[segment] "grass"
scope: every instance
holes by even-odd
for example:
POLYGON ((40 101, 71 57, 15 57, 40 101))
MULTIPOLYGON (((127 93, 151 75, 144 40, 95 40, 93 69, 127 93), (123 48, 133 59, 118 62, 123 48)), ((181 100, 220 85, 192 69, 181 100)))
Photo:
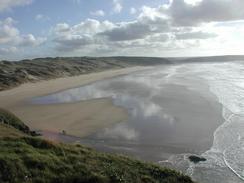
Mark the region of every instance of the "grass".
POLYGON ((13 138, 17 138, 21 137, 26 136, 26 134, 10 126, 4 124, 0 124, 0 139, 2 138, 9 137, 13 138))
MULTIPOLYGON (((157 165, 146 163, 123 156, 101 153, 81 145, 76 145, 56 143, 31 136, 29 132, 20 130, 19 125, 24 125, 18 120, 13 120, 12 115, 7 112, 5 117, 5 121, 9 115, 12 122, 0 125, 0 182, 16 183, 20 182, 59 183, 71 182, 76 183, 106 183, 119 182, 124 183, 128 182, 139 183, 148 183, 152 182, 159 183, 193 183, 190 178, 175 171, 157 166, 157 165), (19 122, 17 124, 13 123, 13 121, 19 122), (19 127, 17 129, 13 127, 19 127)), ((1 114, 3 117, 3 112, 1 114)))

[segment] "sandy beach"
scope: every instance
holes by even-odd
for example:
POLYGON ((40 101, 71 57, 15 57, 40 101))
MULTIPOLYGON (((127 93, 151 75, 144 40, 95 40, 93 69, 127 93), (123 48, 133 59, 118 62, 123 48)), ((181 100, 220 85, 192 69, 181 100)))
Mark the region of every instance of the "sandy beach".
MULTIPOLYGON (((80 101, 84 101, 89 102, 98 98, 111 98, 116 106, 120 106, 128 112, 127 119, 122 117, 118 118, 118 114, 108 112, 109 118, 116 117, 117 123, 112 124, 110 123, 104 128, 96 128, 97 131, 79 140, 83 144, 91 145, 97 149, 104 151, 123 153, 127 155, 131 155, 144 160, 155 161, 155 162, 167 159, 173 154, 189 153, 200 154, 210 149, 213 143, 213 135, 216 129, 224 120, 222 116, 222 106, 214 95, 210 91, 208 85, 201 79, 188 74, 189 69, 188 65, 178 67, 174 66, 167 67, 163 66, 149 70, 138 72, 121 77, 117 77, 112 79, 108 79, 88 85, 56 93, 36 99, 32 102, 40 104, 45 104, 48 108, 53 105, 67 103, 65 106, 70 105, 67 110, 71 110, 67 113, 72 113, 72 107, 80 101), (176 68, 175 72, 171 71, 176 68), (122 119, 120 123, 118 119, 122 119)), ((83 124, 74 122, 70 127, 61 126, 66 129, 74 133, 90 122, 83 124)), ((93 106, 90 114, 99 114, 97 111, 101 109, 97 106, 93 106)), ((62 136, 57 136, 54 138, 66 142, 72 139, 67 139, 62 136)), ((64 114, 58 114, 63 116, 63 120, 69 118, 64 114)), ((48 137, 55 135, 52 133, 46 133, 48 137)), ((109 106, 102 104, 107 107, 102 109, 107 111, 109 106)), ((87 117, 81 116, 85 122, 87 117)), ((73 142, 78 140, 74 137, 73 142)), ((101 121, 105 118, 99 117, 101 121)), ((101 103, 104 99, 99 99, 101 103)), ((87 108, 82 109, 87 111, 87 108)), ((56 124, 60 123, 58 120, 56 124)))
POLYGON ((70 104, 39 105, 30 104, 30 99, 37 96, 41 96, 71 88, 76 87, 97 81, 122 75, 145 69, 145 67, 133 67, 114 70, 109 70, 101 72, 71 77, 62 78, 34 83, 27 83, 13 89, 0 92, 0 107, 8 110, 14 113, 28 125, 32 130, 46 130, 56 132, 60 132, 64 130, 70 135, 82 137, 94 132, 99 129, 112 124, 126 120, 127 116, 126 110, 122 108, 113 105, 111 99, 100 99, 74 103, 70 104))

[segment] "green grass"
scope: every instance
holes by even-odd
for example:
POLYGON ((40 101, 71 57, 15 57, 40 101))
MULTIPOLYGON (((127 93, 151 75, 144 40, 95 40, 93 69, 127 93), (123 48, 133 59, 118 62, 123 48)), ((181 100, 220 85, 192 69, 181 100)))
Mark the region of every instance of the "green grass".
POLYGON ((157 166, 152 164, 148 164, 122 156, 118 156, 101 153, 99 153, 91 149, 78 145, 56 144, 38 138, 28 137, 22 137, 17 140, 9 138, 3 139, 0 142, 0 182, 102 182, 155 182, 176 183, 180 182, 188 183, 192 182, 189 178, 174 171, 157 166))
MULTIPOLYGON (((65 183, 63 182, 72 183, 108 183, 119 182, 148 183, 152 182, 169 183, 193 183, 190 178, 175 171, 157 166, 157 165, 146 163, 123 156, 101 153, 89 148, 78 145, 56 143, 39 138, 30 136, 29 133, 24 134, 23 132, 13 128, 18 125, 11 123, 13 126, 4 125, 0 125, 0 182, 18 183, 19 182, 31 182, 46 183, 50 182, 65 183), (12 135, 3 136, 7 128, 7 133, 11 133, 12 135)), ((19 124, 18 120, 15 121, 19 124)), ((7 113, 8 116, 11 113, 7 113)))

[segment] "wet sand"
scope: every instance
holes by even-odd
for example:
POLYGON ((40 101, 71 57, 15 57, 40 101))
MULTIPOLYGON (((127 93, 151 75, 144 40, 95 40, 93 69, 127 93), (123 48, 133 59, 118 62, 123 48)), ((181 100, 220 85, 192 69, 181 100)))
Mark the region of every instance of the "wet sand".
POLYGON ((34 83, 27 83, 13 89, 0 92, 0 107, 8 110, 14 113, 28 125, 32 130, 47 130, 55 132, 60 132, 64 130, 69 134, 81 137, 85 136, 103 127, 125 120, 127 117, 127 113, 125 109, 113 105, 111 99, 99 99, 69 104, 38 105, 31 104, 30 101, 33 97, 41 96, 71 88, 76 87, 100 80, 127 74, 137 71, 147 69, 144 67, 132 67, 128 68, 115 70, 111 70, 83 75, 72 77, 62 78, 34 83))
POLYGON ((222 124, 224 120, 222 116, 222 106, 209 92, 204 96, 196 92, 190 90, 182 86, 172 85, 166 84, 161 91, 160 94, 155 96, 151 99, 153 103, 163 108, 163 110, 158 112, 158 116, 162 116, 164 117, 158 120, 153 114, 150 118, 143 118, 140 116, 135 117, 129 115, 128 122, 123 122, 101 131, 96 132, 96 134, 86 137, 84 141, 86 144, 90 144, 97 149, 109 152, 123 153, 127 155, 131 155, 140 159, 156 162, 167 159, 173 154, 191 153, 192 154, 201 154, 211 148, 214 136, 213 135, 218 126, 222 124), (127 139, 121 137, 121 131, 125 129, 125 126, 128 131, 133 131, 137 134, 136 138, 127 140, 127 139), (114 134, 119 130, 119 134, 114 134))
MULTIPOLYGON (((168 68, 163 67, 145 71, 136 73, 117 78, 104 80, 93 84, 61 92, 55 94, 40 98, 37 101, 41 103, 60 103, 67 102, 72 104, 81 100, 95 99, 97 97, 112 97, 114 105, 122 107, 128 111, 128 116, 126 120, 119 123, 112 124, 89 135, 82 139, 74 138, 74 142, 78 140, 83 144, 87 144, 92 146, 99 150, 110 152, 122 153, 140 158, 144 160, 159 161, 167 159, 173 154, 189 153, 200 154, 211 148, 213 141, 213 135, 215 130, 224 120, 222 116, 222 106, 214 95, 209 91, 209 87, 204 80, 191 76, 186 78, 183 71, 172 75, 172 70, 168 68), (166 77, 168 73, 172 76, 166 77)), ((67 139, 61 135, 56 135, 55 138, 65 142, 67 139)), ((71 136, 67 141, 73 141, 71 136)), ((50 138, 54 137, 53 133, 50 138)), ((50 135, 46 132, 46 136, 50 135)))
POLYGON ((212 146, 213 138, 213 134, 217 127, 223 122, 222 113, 222 107, 211 93, 206 85, 200 80, 188 80, 180 77, 178 82, 175 85, 173 80, 168 84, 164 73, 160 72, 165 69, 163 67, 153 73, 150 71, 116 78, 112 80, 107 79, 111 77, 127 74, 144 69, 146 68, 137 67, 126 69, 109 71, 74 77, 47 81, 31 84, 26 84, 11 90, 0 92, 0 106, 13 112, 21 118, 28 125, 33 129, 59 133, 64 130, 69 135, 80 137, 87 137, 82 142, 86 144, 93 144, 95 148, 102 150, 129 154, 147 160, 156 161, 168 158, 171 154, 184 153, 195 153, 199 154, 207 150, 212 146), (31 104, 29 100, 35 97, 57 92, 65 90, 65 91, 54 95, 61 95, 57 104, 31 104), (89 89, 90 85, 80 88, 83 92, 88 87, 87 93, 91 100, 79 101, 79 89, 66 90, 68 88, 72 88, 87 84, 102 79, 106 79, 102 82, 94 83, 93 94, 100 93, 102 98, 98 99, 94 99, 89 89), (67 103, 61 102, 72 93, 78 98, 76 99, 67 103), (118 98, 105 98, 104 94, 117 94, 118 98))

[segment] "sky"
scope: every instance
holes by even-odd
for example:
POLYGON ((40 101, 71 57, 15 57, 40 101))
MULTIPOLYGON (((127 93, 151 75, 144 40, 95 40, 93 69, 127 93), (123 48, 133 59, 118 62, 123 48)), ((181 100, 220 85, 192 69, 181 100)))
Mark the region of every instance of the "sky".
POLYGON ((0 60, 17 60, 41 57, 74 56, 143 56, 166 57, 201 56, 218 55, 239 55, 244 54, 244 0, 0 0, 0 60))

